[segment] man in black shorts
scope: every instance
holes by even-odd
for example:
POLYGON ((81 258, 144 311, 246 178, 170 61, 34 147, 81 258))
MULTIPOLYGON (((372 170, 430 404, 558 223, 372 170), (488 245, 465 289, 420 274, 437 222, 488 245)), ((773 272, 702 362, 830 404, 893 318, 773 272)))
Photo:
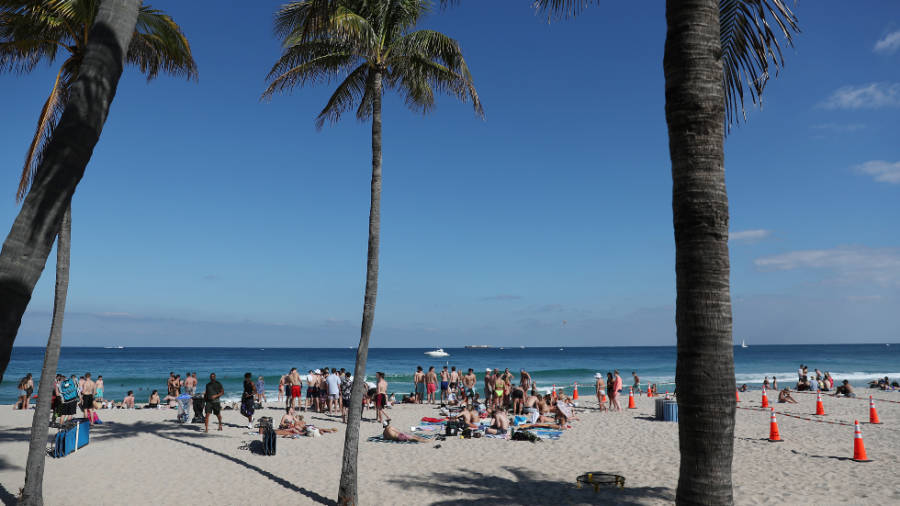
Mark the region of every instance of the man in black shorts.
POLYGON ((222 426, 221 405, 219 398, 224 395, 224 389, 221 383, 216 380, 216 374, 210 373, 210 382, 206 385, 205 394, 205 428, 204 433, 208 433, 208 426, 209 418, 211 413, 217 416, 219 423, 219 431, 223 430, 222 426))
POLYGON ((91 373, 86 373, 84 377, 85 379, 82 391, 82 409, 83 413, 88 419, 90 424, 93 425, 93 409, 94 397, 96 390, 96 385, 91 379, 91 373))
POLYGON ((512 391, 511 396, 511 400, 513 407, 513 412, 516 416, 522 414, 522 410, 524 406, 525 396, 525 391, 520 387, 515 387, 512 391))

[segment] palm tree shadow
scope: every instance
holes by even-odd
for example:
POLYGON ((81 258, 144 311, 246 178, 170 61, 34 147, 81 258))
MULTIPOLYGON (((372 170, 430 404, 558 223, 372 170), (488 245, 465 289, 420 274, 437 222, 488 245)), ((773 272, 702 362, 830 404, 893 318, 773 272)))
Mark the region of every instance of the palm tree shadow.
MULTIPOLYGON (((329 499, 319 494, 296 485, 274 474, 235 457, 222 453, 200 445, 163 434, 157 434, 158 437, 189 446, 217 456, 230 461, 241 466, 258 473, 264 477, 289 490, 296 492, 309 498, 318 503, 328 506, 337 506, 337 502, 329 499)), ((251 452, 256 453, 254 450, 254 445, 251 444, 251 452)))
POLYGON ((508 477, 475 473, 465 469, 458 469, 452 473, 433 473, 429 478, 392 478, 391 482, 405 489, 419 488, 448 498, 430 503, 433 506, 480 506, 484 504, 500 505, 601 504, 613 504, 629 506, 645 505, 650 501, 674 501, 674 491, 665 487, 641 487, 620 489, 611 487, 602 489, 596 493, 590 488, 576 489, 574 475, 570 483, 549 480, 539 473, 525 468, 508 466, 501 468, 512 476, 508 477))
POLYGON ((0 503, 4 506, 16 506, 17 502, 17 496, 12 493, 4 487, 4 485, 0 484, 0 503))

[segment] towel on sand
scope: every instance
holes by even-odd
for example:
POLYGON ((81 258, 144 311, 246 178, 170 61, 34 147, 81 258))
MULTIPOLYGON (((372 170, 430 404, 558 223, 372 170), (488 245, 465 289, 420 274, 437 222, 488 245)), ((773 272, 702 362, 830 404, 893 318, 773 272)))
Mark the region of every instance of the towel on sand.
MULTIPOLYGON (((370 437, 365 441, 370 442, 384 443, 407 444, 417 444, 419 441, 397 441, 389 440, 385 439, 383 435, 376 436, 370 437)), ((415 434, 424 439, 432 439, 437 436, 435 435, 415 434)))

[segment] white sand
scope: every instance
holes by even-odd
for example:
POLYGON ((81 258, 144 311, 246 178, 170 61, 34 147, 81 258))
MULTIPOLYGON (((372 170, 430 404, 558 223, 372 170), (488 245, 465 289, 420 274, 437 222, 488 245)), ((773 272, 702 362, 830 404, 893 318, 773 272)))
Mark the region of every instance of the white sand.
MULTIPOLYGON (((650 420, 654 412, 653 398, 637 397, 638 409, 609 414, 595 412, 596 401, 581 397, 588 408, 560 440, 534 444, 490 439, 459 440, 410 445, 366 443, 364 438, 382 432, 376 423, 363 423, 360 447, 360 498, 362 505, 587 504, 671 505, 678 482, 677 424, 650 420), (588 471, 616 472, 627 477, 625 491, 575 489, 574 477, 588 471)), ((123 504, 162 505, 334 504, 338 489, 344 431, 340 420, 317 414, 306 415, 307 422, 342 429, 337 435, 292 440, 279 438, 276 456, 268 457, 240 448, 261 438, 247 434, 246 421, 236 411, 225 411, 225 431, 204 435, 198 425, 176 425, 174 410, 100 411, 101 419, 115 423, 93 428, 91 444, 62 459, 47 458, 44 486, 45 504, 106 506, 123 504)), ((736 504, 884 505, 900 503, 900 427, 900 404, 875 402, 883 426, 861 425, 870 463, 852 462, 853 427, 823 424, 781 416, 777 418, 783 443, 768 443, 769 415, 764 412, 738 409, 733 480, 736 504)), ((0 411, 0 502, 13 505, 23 480, 32 413, 4 407, 0 411)), ((866 400, 825 398, 826 417, 815 417, 815 395, 794 394, 801 404, 775 405, 778 411, 839 422, 868 421, 868 390, 859 390, 866 400)), ((402 405, 389 411, 397 427, 409 428, 423 416, 438 416, 435 407, 402 405)), ((742 394, 741 407, 759 407, 760 392, 742 394)), ((271 404, 256 415, 277 417, 282 413, 271 404)), ((876 397, 900 401, 900 393, 875 392, 876 397)))

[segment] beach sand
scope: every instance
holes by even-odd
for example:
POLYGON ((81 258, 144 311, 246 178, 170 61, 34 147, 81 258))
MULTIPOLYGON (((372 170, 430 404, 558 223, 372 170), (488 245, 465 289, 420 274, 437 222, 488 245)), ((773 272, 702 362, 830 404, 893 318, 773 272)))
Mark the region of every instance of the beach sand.
MULTIPOLYGON (((676 423, 653 421, 654 399, 636 396, 638 409, 614 413, 596 412, 596 398, 581 397, 580 420, 560 440, 536 443, 486 439, 456 439, 412 445, 368 443, 364 438, 382 433, 379 424, 363 422, 359 452, 359 491, 361 505, 412 505, 537 504, 581 505, 610 504, 643 505, 673 504, 677 485, 679 459, 676 423), (616 473, 626 477, 625 490, 575 488, 575 476, 592 471, 616 473)), ((278 439, 276 456, 262 456, 259 436, 247 435, 246 420, 235 411, 224 411, 225 431, 203 434, 201 425, 175 423, 175 410, 105 410, 98 412, 105 425, 92 428, 90 444, 65 458, 47 458, 44 480, 45 503, 100 506, 126 504, 161 505, 335 504, 340 477, 344 427, 338 419, 319 414, 305 414, 306 421, 325 428, 338 427, 339 433, 318 438, 278 439)), ((778 412, 810 418, 852 424, 847 426, 818 423, 779 415, 778 423, 783 443, 768 443, 769 412, 737 410, 733 478, 736 505, 812 504, 817 505, 900 505, 900 403, 875 402, 882 425, 861 424, 870 463, 853 463, 853 420, 868 421, 868 395, 900 402, 900 394, 857 389, 861 400, 824 398, 827 416, 815 417, 815 395, 793 394, 800 404, 773 404, 778 412)), ((13 505, 23 480, 32 413, 1 406, 0 413, 0 503, 13 505)), ((424 416, 439 417, 434 406, 400 405, 389 411, 393 425, 406 431, 424 416)), ((740 407, 760 407, 759 391, 741 394, 740 407)), ((275 402, 256 416, 281 416, 275 402)), ((365 411, 364 418, 374 418, 374 411, 365 411)))

